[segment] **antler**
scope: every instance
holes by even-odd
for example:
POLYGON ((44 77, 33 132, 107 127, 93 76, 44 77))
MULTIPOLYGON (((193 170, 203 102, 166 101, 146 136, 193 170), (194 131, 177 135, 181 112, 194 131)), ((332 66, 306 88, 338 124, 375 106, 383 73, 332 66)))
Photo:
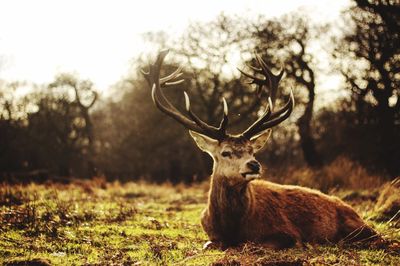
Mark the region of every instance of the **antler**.
POLYGON ((249 66, 255 72, 264 76, 266 78, 259 78, 254 75, 249 74, 239 69, 242 74, 252 79, 251 83, 258 85, 258 92, 260 93, 263 87, 266 86, 270 91, 268 101, 268 105, 263 115, 252 124, 249 128, 245 130, 242 134, 245 138, 249 139, 253 136, 267 129, 275 126, 279 124, 285 120, 289 117, 293 109, 294 105, 294 98, 292 90, 290 90, 290 96, 288 101, 282 108, 275 112, 273 112, 273 104, 276 99, 276 95, 279 84, 284 72, 282 69, 278 75, 274 75, 267 65, 257 53, 256 58, 259 67, 249 66))
POLYGON ((163 61, 169 51, 167 50, 162 50, 158 55, 155 63, 149 65, 149 72, 142 71, 142 72, 152 89, 151 93, 153 101, 157 108, 190 130, 194 131, 220 141, 226 138, 226 129, 228 122, 228 107, 225 99, 223 97, 223 117, 218 128, 207 124, 192 112, 188 94, 184 91, 186 110, 190 118, 190 119, 178 111, 165 96, 161 88, 161 87, 179 84, 183 82, 183 79, 175 80, 183 75, 181 66, 172 73, 166 77, 160 78, 160 72, 163 61))

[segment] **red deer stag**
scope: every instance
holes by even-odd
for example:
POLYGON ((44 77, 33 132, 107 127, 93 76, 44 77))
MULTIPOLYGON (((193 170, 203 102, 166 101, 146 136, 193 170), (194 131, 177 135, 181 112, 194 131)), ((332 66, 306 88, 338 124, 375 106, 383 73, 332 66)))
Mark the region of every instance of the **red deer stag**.
MULTIPOLYGON (((301 246, 304 242, 315 243, 336 243, 340 241, 361 241, 378 237, 375 231, 365 223, 351 207, 336 197, 326 195, 316 190, 297 186, 277 184, 258 179, 261 172, 261 166, 254 156, 266 143, 271 134, 271 128, 279 124, 289 117, 294 107, 294 100, 292 91, 286 104, 279 110, 273 111, 271 98, 263 115, 240 135, 231 135, 226 132, 228 121, 228 106, 223 98, 223 117, 219 127, 209 125, 192 112, 188 94, 184 92, 187 116, 177 110, 163 94, 162 87, 179 83, 184 80, 177 80, 182 74, 180 68, 167 76, 160 79, 160 70, 164 59, 169 51, 161 51, 154 64, 150 64, 148 72, 142 71, 151 87, 152 98, 157 108, 187 128, 190 134, 200 149, 209 154, 214 161, 207 207, 202 214, 201 223, 210 240, 208 243, 225 246, 237 244, 246 241, 260 242, 274 248, 284 248, 294 246, 301 246)), ((276 95, 278 84, 283 74, 282 70, 278 75, 274 75, 261 58, 256 54, 258 67, 251 67, 258 75, 264 75, 263 79, 240 71, 260 88, 267 85, 271 95, 276 95)))

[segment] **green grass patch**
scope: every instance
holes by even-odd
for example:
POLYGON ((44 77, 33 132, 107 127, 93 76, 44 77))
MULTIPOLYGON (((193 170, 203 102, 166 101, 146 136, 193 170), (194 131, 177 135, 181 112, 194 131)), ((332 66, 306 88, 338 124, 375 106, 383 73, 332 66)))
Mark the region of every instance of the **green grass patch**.
MULTIPOLYGON (((208 240, 200 224, 200 215, 206 205, 207 195, 206 185, 191 186, 153 185, 141 183, 108 183, 98 186, 95 181, 64 185, 50 184, 42 185, 32 184, 24 186, 3 184, 0 189, 0 265, 27 264, 37 262, 53 265, 229 265, 400 265, 400 254, 390 250, 332 246, 309 246, 305 248, 275 251, 256 244, 247 243, 237 247, 224 250, 203 250, 202 246, 208 240)), ((367 196, 352 203, 374 228, 390 239, 400 241, 400 230, 397 224, 374 220, 373 203, 367 196)))

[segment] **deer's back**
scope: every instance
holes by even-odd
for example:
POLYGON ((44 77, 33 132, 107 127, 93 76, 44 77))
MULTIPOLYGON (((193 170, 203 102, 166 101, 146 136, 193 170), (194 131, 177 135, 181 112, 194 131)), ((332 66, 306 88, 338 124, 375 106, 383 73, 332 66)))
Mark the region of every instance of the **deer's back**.
POLYGON ((277 237, 277 241, 321 243, 328 242, 337 242, 347 234, 359 227, 365 224, 355 211, 348 205, 336 197, 326 195, 316 190, 295 186, 286 186, 264 181, 254 181, 249 185, 248 194, 250 201, 248 215, 244 218, 245 238, 262 241, 265 239, 277 237))

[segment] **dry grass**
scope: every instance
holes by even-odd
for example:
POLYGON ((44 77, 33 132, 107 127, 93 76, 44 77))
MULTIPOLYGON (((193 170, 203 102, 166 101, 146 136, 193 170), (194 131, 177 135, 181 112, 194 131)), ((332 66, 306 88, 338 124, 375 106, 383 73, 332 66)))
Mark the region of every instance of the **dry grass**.
POLYGON ((400 176, 394 180, 382 186, 380 195, 377 200, 377 203, 375 207, 375 210, 379 219, 392 221, 400 224, 400 176))
MULTIPOLYGON (((90 181, 80 181, 69 184, 50 184, 8 185, 4 184, 0 186, 0 264, 9 265, 210 265, 363 265, 400 265, 399 253, 393 250, 383 249, 371 249, 359 246, 346 247, 342 246, 308 246, 304 248, 274 251, 259 245, 248 243, 224 251, 218 250, 203 250, 202 245, 208 240, 200 225, 200 214, 206 203, 208 183, 191 186, 182 185, 174 186, 170 184, 157 185, 142 183, 108 183, 101 179, 90 181)), ((394 222, 368 220, 370 224, 388 238, 400 241, 400 230, 394 222)), ((358 197, 361 193, 348 199, 366 219, 374 217, 373 198, 358 197)))
POLYGON ((320 169, 314 169, 306 167, 300 168, 288 168, 269 176, 265 177, 279 183, 288 184, 295 184, 308 187, 316 188, 325 192, 334 189, 343 188, 357 190, 376 188, 380 187, 384 182, 383 178, 380 176, 368 173, 366 169, 358 163, 351 160, 345 157, 338 157, 336 160, 320 169))

